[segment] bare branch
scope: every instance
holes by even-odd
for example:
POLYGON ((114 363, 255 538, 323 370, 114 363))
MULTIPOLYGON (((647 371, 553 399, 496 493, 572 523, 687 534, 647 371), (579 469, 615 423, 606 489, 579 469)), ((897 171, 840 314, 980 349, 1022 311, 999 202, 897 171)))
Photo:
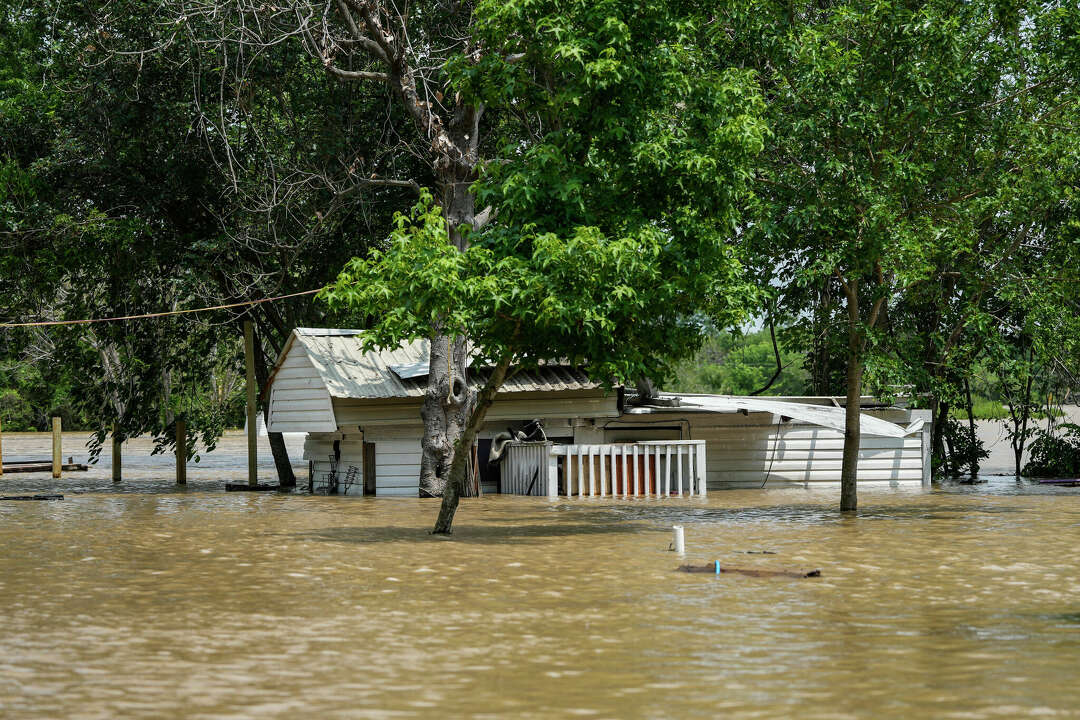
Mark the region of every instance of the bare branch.
POLYGON ((326 70, 333 75, 344 80, 371 80, 386 81, 390 78, 387 73, 380 72, 356 71, 343 70, 327 62, 325 65, 326 70))

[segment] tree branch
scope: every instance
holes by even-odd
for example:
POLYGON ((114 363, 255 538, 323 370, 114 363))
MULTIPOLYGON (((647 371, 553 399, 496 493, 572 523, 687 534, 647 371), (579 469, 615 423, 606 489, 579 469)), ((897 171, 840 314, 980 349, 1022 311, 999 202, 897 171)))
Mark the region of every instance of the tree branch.
POLYGON ((359 71, 350 71, 339 68, 331 64, 327 61, 324 65, 326 70, 331 74, 343 80, 367 80, 388 81, 390 76, 386 73, 381 72, 359 71))

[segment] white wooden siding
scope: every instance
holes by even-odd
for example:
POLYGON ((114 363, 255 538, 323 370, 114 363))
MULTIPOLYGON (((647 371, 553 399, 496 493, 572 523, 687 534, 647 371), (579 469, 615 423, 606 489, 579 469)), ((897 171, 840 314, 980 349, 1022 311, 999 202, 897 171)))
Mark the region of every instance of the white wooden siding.
POLYGON ((270 416, 267 429, 272 432, 331 432, 337 429, 329 393, 301 343, 292 344, 273 379, 269 400, 270 416))
MULTIPOLYGON (((706 441, 707 486, 709 490, 730 487, 759 487, 768 475, 768 484, 839 482, 842 462, 843 432, 799 422, 783 422, 777 425, 777 417, 765 413, 737 414, 689 413, 634 418, 634 427, 628 427, 621 421, 605 427, 604 442, 656 439, 661 432, 649 426, 677 427, 682 420, 689 438, 706 441)), ((922 482, 927 475, 927 462, 923 433, 917 433, 902 439, 862 435, 859 459, 859 481, 922 482)), ((873 410, 872 414, 895 423, 906 425, 913 420, 911 410, 873 410)))
POLYGON ((417 497, 419 493, 419 476, 422 452, 421 443, 422 426, 389 426, 373 428, 366 433, 367 441, 375 443, 375 453, 376 461, 375 470, 376 496, 384 496, 417 497))
MULTIPOLYGON (((782 423, 779 427, 774 423, 757 425, 711 426, 692 425, 693 438, 706 440, 708 488, 760 486, 768 474, 769 483, 839 482, 844 440, 841 431, 795 423, 782 423)), ((921 482, 923 478, 923 455, 921 434, 917 434, 903 439, 863 436, 859 453, 858 476, 860 481, 908 481, 921 482)))
MULTIPOLYGON (((487 422, 500 423, 549 417, 612 418, 618 415, 616 398, 614 394, 604 395, 599 391, 589 390, 560 393, 513 393, 499 396, 487 413, 487 422)), ((338 426, 344 427, 369 427, 377 425, 398 425, 415 423, 419 426, 422 400, 416 398, 398 401, 374 401, 334 398, 332 403, 338 426)))

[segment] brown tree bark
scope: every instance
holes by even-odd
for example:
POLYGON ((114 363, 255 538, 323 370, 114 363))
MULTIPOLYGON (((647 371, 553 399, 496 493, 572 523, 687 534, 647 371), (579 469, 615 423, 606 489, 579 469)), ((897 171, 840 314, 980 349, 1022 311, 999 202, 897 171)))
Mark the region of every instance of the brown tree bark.
MULTIPOLYGON (((859 277, 846 278, 836 269, 835 274, 839 279, 846 298, 847 312, 848 346, 846 376, 845 439, 842 457, 840 510, 844 512, 857 510, 857 468, 861 441, 861 398, 864 370, 863 354, 866 347, 868 330, 874 327, 880 318, 886 303, 884 293, 875 301, 869 313, 864 330, 859 305, 859 277)), ((884 291, 886 286, 880 266, 875 266, 875 275, 879 290, 884 291)))
POLYGON ((432 534, 451 534, 453 521, 459 501, 465 490, 467 462, 471 447, 491 405, 508 373, 511 359, 508 355, 494 367, 487 381, 476 397, 476 401, 470 413, 466 424, 454 443, 453 454, 439 514, 432 534))
POLYGON ((859 357, 859 336, 857 328, 849 323, 849 349, 847 361, 847 380, 845 414, 845 439, 842 457, 840 511, 853 511, 857 509, 857 468, 861 442, 861 396, 863 373, 863 366, 859 357))

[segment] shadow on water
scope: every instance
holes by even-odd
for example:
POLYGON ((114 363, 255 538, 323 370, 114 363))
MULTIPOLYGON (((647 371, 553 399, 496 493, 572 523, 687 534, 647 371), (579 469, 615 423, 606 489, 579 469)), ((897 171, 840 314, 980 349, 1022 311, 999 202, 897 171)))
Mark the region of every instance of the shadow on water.
POLYGON ((802 524, 830 524, 850 522, 856 520, 956 520, 976 513, 997 514, 1023 513, 1027 509, 994 505, 936 505, 932 507, 908 506, 864 506, 852 514, 841 514, 835 507, 816 505, 785 505, 738 508, 688 508, 684 506, 657 506, 611 507, 606 514, 626 519, 663 523, 676 522, 740 524, 741 523, 772 522, 802 524))
POLYGON ((432 535, 425 529, 389 526, 347 527, 324 528, 292 535, 292 538, 327 542, 360 544, 390 542, 436 543, 447 542, 489 544, 498 543, 523 544, 538 543, 548 539, 560 537, 632 533, 656 530, 650 527, 637 523, 604 524, 600 525, 584 522, 571 524, 473 525, 462 525, 449 537, 432 535))

